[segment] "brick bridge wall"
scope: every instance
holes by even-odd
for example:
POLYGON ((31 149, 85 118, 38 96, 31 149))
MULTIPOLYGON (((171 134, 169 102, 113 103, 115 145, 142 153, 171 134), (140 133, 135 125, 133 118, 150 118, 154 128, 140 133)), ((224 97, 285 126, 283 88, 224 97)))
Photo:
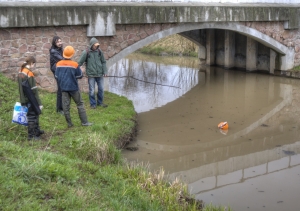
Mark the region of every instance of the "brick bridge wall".
MULTIPOLYGON (((35 56, 37 60, 36 77, 37 81, 42 88, 51 91, 56 91, 56 84, 49 66, 49 50, 51 46, 52 36, 57 35, 63 39, 64 46, 71 45, 75 48, 76 52, 74 59, 76 61, 80 58, 81 52, 87 48, 90 39, 87 35, 87 30, 86 26, 60 26, 58 27, 47 27, 25 28, 10 28, 0 29, 0 71, 9 77, 14 79, 26 56, 31 55, 35 56)), ((133 25, 116 25, 116 35, 109 37, 96 37, 100 42, 100 46, 107 60, 117 54, 122 50, 139 41, 151 35, 166 29, 168 29, 178 25, 176 24, 137 24, 133 25)), ((246 22, 244 23, 238 23, 255 29, 271 37, 286 46, 292 46, 295 50, 295 65, 300 65, 300 30, 285 30, 283 26, 283 22, 246 22)), ((84 92, 88 90, 87 79, 80 80, 81 88, 84 92)))
POLYGON ((279 42, 284 45, 288 47, 293 47, 295 51, 294 66, 299 66, 300 64, 300 29, 290 30, 285 30, 283 24, 283 22, 244 22, 246 23, 241 23, 248 27, 255 29, 260 32, 265 34, 279 42))

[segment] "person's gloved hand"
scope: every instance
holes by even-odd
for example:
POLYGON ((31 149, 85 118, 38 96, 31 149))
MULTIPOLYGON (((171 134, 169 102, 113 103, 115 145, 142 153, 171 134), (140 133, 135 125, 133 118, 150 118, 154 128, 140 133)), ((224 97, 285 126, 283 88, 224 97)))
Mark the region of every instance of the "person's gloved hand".
POLYGON ((41 111, 43 108, 43 106, 41 105, 39 107, 41 111))

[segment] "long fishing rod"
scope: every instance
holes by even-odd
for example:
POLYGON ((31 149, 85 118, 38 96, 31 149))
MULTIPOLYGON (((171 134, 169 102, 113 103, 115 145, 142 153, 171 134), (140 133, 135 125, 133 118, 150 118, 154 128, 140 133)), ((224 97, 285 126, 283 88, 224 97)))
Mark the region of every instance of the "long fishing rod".
MULTIPOLYGON (((105 77, 120 78, 131 78, 135 80, 143 82, 152 84, 157 85, 170 87, 175 88, 181 89, 180 87, 176 86, 169 85, 159 84, 151 82, 146 81, 139 79, 135 78, 132 76, 107 76, 105 77)), ((83 76, 86 77, 88 76, 83 76)))
POLYGON ((171 87, 180 89, 180 87, 176 86, 169 85, 159 84, 151 82, 146 81, 139 79, 135 78, 132 76, 107 76, 105 77, 110 77, 123 78, 127 78, 125 77, 130 78, 131 78, 135 80, 143 82, 152 84, 157 85, 171 87))

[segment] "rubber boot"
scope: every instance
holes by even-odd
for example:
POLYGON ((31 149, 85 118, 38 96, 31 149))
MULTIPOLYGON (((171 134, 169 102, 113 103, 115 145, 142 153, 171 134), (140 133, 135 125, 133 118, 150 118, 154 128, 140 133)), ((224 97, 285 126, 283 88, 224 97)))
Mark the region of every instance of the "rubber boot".
POLYGON ((69 129, 71 127, 73 127, 73 126, 70 115, 66 115, 65 113, 65 118, 68 124, 69 129))
POLYGON ((81 110, 77 113, 79 113, 79 116, 82 124, 83 124, 88 122, 87 117, 85 110, 81 110))
POLYGON ((87 116, 85 110, 81 110, 80 112, 79 110, 79 116, 81 120, 82 126, 91 126, 92 124, 93 123, 89 123, 87 119, 87 116))
POLYGON ((39 137, 39 135, 37 135, 36 123, 34 121, 30 121, 29 123, 28 121, 28 140, 37 140, 41 139, 39 137))
POLYGON ((39 124, 39 117, 37 117, 36 124, 36 128, 37 136, 39 136, 43 134, 44 134, 44 130, 41 130, 39 124))

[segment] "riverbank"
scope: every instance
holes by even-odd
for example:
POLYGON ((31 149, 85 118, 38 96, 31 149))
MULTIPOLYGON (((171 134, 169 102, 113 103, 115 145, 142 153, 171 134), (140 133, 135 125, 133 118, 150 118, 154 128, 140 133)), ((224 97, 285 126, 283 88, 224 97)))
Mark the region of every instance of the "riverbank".
MULTIPOLYGON (((76 108, 73 104, 70 109, 74 127, 68 128, 63 115, 55 113, 55 105, 56 95, 42 90, 40 94, 44 107, 43 113, 40 117, 40 124, 45 133, 40 141, 28 141, 26 127, 11 123, 13 105, 18 99, 17 84, 0 74, 0 139, 0 200, 1 210, 91 210, 201 210, 202 204, 194 199, 188 192, 186 185, 177 180, 169 183, 163 170, 156 172, 149 172, 146 166, 139 164, 130 164, 122 159, 120 147, 135 135, 136 113, 132 104, 127 98, 106 92, 105 101, 110 107, 104 108, 90 109, 87 104, 88 100, 88 95, 84 93, 82 95, 86 108, 89 121, 95 124, 90 127, 81 127, 76 108)), ((210 205, 202 210, 224 210, 224 208, 215 208, 210 205)))
POLYGON ((300 79, 300 66, 296 67, 292 70, 282 71, 278 71, 278 74, 276 75, 287 77, 293 78, 297 78, 300 79))
POLYGON ((146 54, 149 54, 161 56, 186 56, 197 57, 198 55, 198 46, 194 43, 183 37, 177 34, 176 34, 163 38, 148 45, 143 47, 136 52, 138 52, 146 54))

